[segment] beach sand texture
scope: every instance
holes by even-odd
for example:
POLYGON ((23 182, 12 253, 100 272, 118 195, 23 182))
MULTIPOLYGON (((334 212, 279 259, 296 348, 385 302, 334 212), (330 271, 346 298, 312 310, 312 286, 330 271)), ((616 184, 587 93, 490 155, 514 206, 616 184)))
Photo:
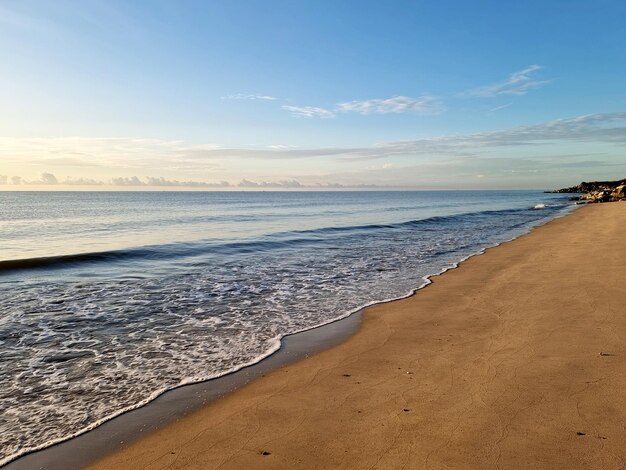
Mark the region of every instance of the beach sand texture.
POLYGON ((93 469, 326 468, 563 468, 624 468, 626 452, 626 202, 587 206, 569 216, 551 222, 514 241, 488 251, 435 279, 433 284, 409 298, 368 308, 359 332, 340 345, 270 373, 235 392, 93 464, 93 469))

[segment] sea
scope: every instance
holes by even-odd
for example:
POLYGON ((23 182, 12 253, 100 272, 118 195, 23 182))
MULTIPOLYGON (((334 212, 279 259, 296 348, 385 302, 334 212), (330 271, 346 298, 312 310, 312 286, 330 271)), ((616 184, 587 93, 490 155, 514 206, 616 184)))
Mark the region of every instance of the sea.
POLYGON ((349 191, 340 192, 0 192, 0 461, 2 465, 21 455, 76 436, 124 412, 146 404, 167 390, 227 374, 262 360, 279 349, 284 336, 336 321, 369 305, 407 296, 428 283, 428 278, 455 266, 461 261, 571 211, 575 207, 565 195, 528 191, 349 191))

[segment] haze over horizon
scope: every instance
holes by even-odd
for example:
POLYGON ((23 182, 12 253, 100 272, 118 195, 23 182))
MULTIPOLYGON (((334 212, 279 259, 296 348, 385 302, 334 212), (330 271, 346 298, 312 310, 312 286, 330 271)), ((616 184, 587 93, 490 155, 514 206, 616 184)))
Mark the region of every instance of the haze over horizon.
POLYGON ((388 189, 548 189, 589 180, 616 179, 626 177, 626 30, 626 4, 617 1, 525 2, 520 5, 493 1, 475 3, 398 1, 387 4, 374 1, 205 1, 161 2, 4 0, 0 5, 0 48, 5 61, 0 80, 0 190, 49 189, 339 189, 360 187, 388 189))

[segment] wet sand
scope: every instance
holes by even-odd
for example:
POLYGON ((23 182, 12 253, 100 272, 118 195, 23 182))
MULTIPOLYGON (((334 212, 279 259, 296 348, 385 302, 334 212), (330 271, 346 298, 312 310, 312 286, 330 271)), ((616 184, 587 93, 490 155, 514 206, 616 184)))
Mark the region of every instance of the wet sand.
POLYGON ((555 220, 516 240, 469 259, 459 267, 433 279, 434 283, 411 297, 366 309, 360 331, 339 345, 269 373, 221 399, 155 431, 122 450, 109 455, 89 467, 93 469, 330 468, 624 468, 626 448, 626 202, 587 206, 566 217, 555 220))

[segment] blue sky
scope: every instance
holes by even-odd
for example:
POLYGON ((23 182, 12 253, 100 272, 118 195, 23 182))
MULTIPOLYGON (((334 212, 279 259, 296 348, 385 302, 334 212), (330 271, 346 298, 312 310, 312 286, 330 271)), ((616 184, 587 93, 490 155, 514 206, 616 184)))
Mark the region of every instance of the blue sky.
POLYGON ((619 1, 490 2, 440 1, 178 1, 62 1, 0 0, 0 52, 3 58, 0 91, 0 181, 6 189, 32 188, 37 185, 76 188, 153 186, 195 189, 277 187, 373 186, 419 188, 543 188, 626 175, 626 3, 619 1))

